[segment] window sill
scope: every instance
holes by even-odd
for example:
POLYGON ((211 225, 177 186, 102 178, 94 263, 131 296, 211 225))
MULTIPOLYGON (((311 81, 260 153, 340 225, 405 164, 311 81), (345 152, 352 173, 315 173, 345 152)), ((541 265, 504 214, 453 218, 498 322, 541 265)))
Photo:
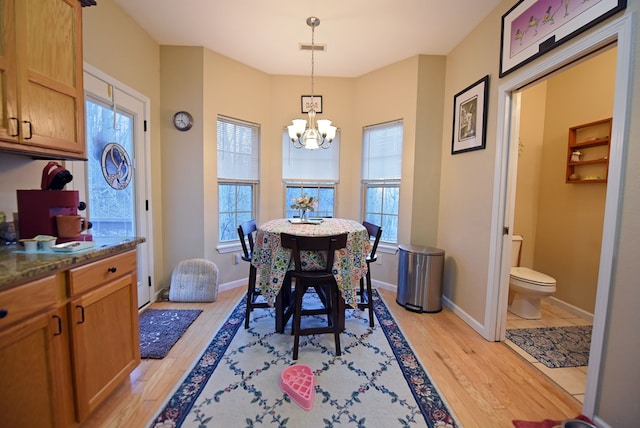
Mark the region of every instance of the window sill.
POLYGON ((378 247, 377 248, 377 252, 389 254, 396 254, 398 251, 398 245, 396 244, 387 244, 379 243, 378 247))
POLYGON ((223 254, 235 252, 240 251, 242 251, 242 248, 240 242, 236 242, 234 243, 230 243, 218 245, 216 248, 219 254, 223 254))

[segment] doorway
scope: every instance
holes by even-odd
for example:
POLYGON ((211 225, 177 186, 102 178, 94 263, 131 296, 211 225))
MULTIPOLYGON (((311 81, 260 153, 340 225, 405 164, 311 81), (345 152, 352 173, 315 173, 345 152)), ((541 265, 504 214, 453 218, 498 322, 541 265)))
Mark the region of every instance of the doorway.
MULTIPOLYGON (((521 236, 520 265, 551 276, 557 282, 557 290, 552 296, 542 299, 542 319, 529 320, 507 312, 507 338, 515 334, 525 350, 544 349, 548 344, 542 335, 552 327, 559 338, 565 332, 567 349, 584 349, 579 358, 563 357, 556 361, 550 361, 548 352, 538 355, 539 360, 508 340, 507 344, 511 346, 537 369, 552 379, 569 394, 582 402, 586 383, 587 364, 583 356, 588 355, 588 346, 595 305, 606 193, 606 163, 594 163, 600 160, 606 162, 608 145, 599 147, 597 152, 584 149, 579 158, 586 163, 569 167, 568 138, 570 127, 612 117, 615 75, 616 49, 614 45, 595 53, 590 57, 520 91, 520 109, 515 199, 513 234, 521 236), (567 333, 583 325, 586 341, 567 333), (574 180, 567 180, 568 172, 574 172, 574 180), (605 180, 596 180, 597 174, 605 175, 605 180), (521 335, 526 333, 526 341, 521 335)), ((580 141, 587 139, 586 131, 598 132, 601 137, 608 137, 609 129, 605 122, 602 128, 586 129, 580 133, 580 141)))
POLYGON ((87 162, 73 162, 72 174, 81 178, 77 183, 86 183, 86 188, 76 189, 87 202, 87 214, 92 224, 91 232, 94 237, 107 240, 118 240, 143 236, 147 241, 137 246, 137 273, 138 309, 154 301, 152 281, 153 265, 151 255, 151 213, 149 208, 150 181, 148 175, 148 136, 145 130, 148 111, 148 100, 100 72, 85 65, 84 81, 85 93, 87 162))
POLYGON ((497 151, 496 188, 502 190, 494 215, 492 229, 495 234, 491 252, 496 263, 497 276, 492 282, 494 286, 489 294, 487 304, 491 307, 489 324, 495 328, 496 340, 505 340, 506 310, 508 295, 512 232, 514 224, 514 213, 518 144, 515 136, 519 135, 520 105, 519 90, 534 82, 541 81, 566 66, 579 61, 599 50, 614 43, 617 48, 612 131, 604 217, 592 335, 583 411, 587 415, 593 414, 594 410, 602 355, 614 256, 617 239, 616 233, 622 185, 622 170, 625 141, 624 136, 628 114, 627 109, 630 94, 628 84, 632 69, 630 61, 632 49, 632 25, 628 16, 622 16, 576 42, 551 53, 544 59, 513 77, 504 79, 498 90, 498 115, 499 121, 497 139, 499 146, 497 151))

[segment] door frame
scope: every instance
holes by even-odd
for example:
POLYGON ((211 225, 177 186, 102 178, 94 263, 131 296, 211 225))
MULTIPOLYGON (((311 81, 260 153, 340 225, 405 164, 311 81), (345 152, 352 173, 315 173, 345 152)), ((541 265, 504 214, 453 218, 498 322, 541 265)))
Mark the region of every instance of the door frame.
MULTIPOLYGON (((150 132, 148 124, 150 115, 150 99, 132 88, 108 75, 95 67, 85 62, 83 66, 83 72, 89 74, 135 99, 143 105, 143 117, 139 118, 139 124, 144 127, 146 121, 146 130, 143 130, 143 138, 141 150, 143 154, 144 165, 139 165, 139 157, 134 155, 134 166, 136 185, 136 225, 143 225, 143 229, 136 232, 138 236, 144 238, 145 242, 137 246, 138 266, 143 266, 147 273, 148 278, 141 278, 138 271, 137 281, 148 285, 149 291, 149 302, 139 307, 139 309, 155 301, 154 278, 154 270, 153 219, 151 205, 152 184, 151 175, 150 132)), ((82 187, 74 189, 86 195, 86 180, 84 168, 76 168, 70 167, 73 175, 83 179, 77 180, 76 185, 82 187)), ((100 98, 104 98, 97 94, 91 94, 100 98)), ((72 166, 79 163, 71 162, 72 166)))
POLYGON ((486 306, 487 327, 492 340, 504 341, 505 337, 507 307, 514 213, 518 145, 511 142, 512 136, 518 135, 520 107, 519 90, 530 83, 540 80, 570 64, 583 59, 612 43, 617 43, 616 78, 614 96, 613 118, 605 209, 593 327, 583 413, 587 415, 594 415, 601 364, 614 259, 618 241, 617 227, 622 199, 624 155, 628 130, 630 95, 629 89, 632 73, 634 15, 623 16, 592 32, 578 41, 558 50, 525 71, 502 81, 498 89, 498 100, 494 190, 490 250, 489 283, 486 306), (509 227, 509 232, 505 234, 504 227, 509 227))

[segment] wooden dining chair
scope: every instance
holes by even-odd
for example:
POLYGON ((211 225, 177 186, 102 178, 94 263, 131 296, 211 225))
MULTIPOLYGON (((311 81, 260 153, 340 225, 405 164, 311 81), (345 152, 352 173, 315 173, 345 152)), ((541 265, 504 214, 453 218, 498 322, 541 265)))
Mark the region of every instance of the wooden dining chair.
MULTIPOLYGON (((256 221, 252 219, 239 225, 237 229, 243 253, 241 257, 243 261, 249 262, 249 275, 246 299, 246 308, 244 328, 247 329, 249 326, 251 312, 257 308, 270 308, 269 304, 262 296, 262 294, 256 286, 256 280, 257 272, 256 268, 251 262, 254 249, 254 235, 257 231, 256 221)), ((291 285, 290 279, 286 278, 279 293, 276 297, 275 308, 275 328, 277 332, 283 333, 286 324, 293 313, 293 307, 291 285)))
POLYGON ((340 335, 342 328, 340 324, 340 307, 345 308, 340 303, 341 298, 339 289, 332 271, 336 251, 346 248, 347 233, 329 236, 299 236, 281 233, 281 247, 290 249, 295 265, 295 270, 290 272, 290 276, 295 279, 295 304, 293 314, 293 331, 294 337, 293 360, 297 360, 300 340, 300 336, 329 333, 334 335, 336 351, 337 356, 341 356, 340 335), (326 251, 326 265, 324 269, 308 271, 302 269, 301 251, 326 251), (308 289, 314 287, 324 305, 322 309, 310 309, 305 305, 304 297, 308 289), (311 326, 302 328, 302 316, 327 314, 327 324, 323 326, 311 326))
POLYGON ((371 251, 366 257, 367 269, 366 276, 360 279, 360 288, 358 293, 359 297, 358 308, 362 310, 368 309, 369 321, 370 328, 374 326, 373 305, 371 275, 371 265, 377 261, 377 257, 376 253, 382 232, 382 228, 380 226, 364 221, 363 225, 367 230, 370 239, 374 240, 371 251))

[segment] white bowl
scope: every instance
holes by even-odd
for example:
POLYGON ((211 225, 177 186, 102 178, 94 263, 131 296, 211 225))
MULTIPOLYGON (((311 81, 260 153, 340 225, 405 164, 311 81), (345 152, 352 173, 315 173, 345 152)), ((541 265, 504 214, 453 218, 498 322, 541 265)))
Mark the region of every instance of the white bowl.
POLYGON ((40 240, 39 243, 42 249, 45 250, 50 250, 56 243, 56 239, 58 238, 53 237, 50 239, 44 240, 40 240))
POLYGON ((38 241, 34 239, 22 239, 19 241, 23 244, 25 252, 30 253, 34 253, 37 251, 38 247, 38 241))

